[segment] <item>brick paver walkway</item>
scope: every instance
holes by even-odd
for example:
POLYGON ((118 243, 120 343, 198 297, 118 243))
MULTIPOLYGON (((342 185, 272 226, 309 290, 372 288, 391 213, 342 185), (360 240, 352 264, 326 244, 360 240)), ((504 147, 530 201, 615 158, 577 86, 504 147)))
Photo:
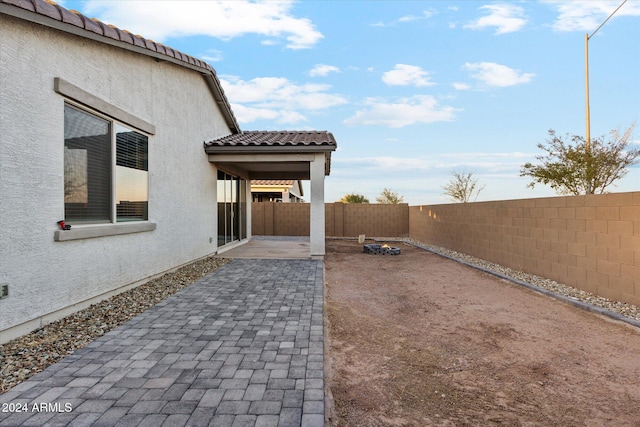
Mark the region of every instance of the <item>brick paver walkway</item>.
POLYGON ((0 396, 0 426, 172 426, 324 426, 323 327, 323 269, 321 261, 236 259, 37 375, 0 396))

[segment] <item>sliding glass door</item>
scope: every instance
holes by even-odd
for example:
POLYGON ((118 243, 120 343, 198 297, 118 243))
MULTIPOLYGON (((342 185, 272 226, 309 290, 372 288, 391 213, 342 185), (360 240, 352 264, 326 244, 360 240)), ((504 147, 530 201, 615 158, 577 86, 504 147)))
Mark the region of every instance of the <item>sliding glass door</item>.
POLYGON ((222 246, 229 243, 240 240, 246 237, 246 181, 242 179, 218 170, 217 202, 218 200, 218 246, 222 246))

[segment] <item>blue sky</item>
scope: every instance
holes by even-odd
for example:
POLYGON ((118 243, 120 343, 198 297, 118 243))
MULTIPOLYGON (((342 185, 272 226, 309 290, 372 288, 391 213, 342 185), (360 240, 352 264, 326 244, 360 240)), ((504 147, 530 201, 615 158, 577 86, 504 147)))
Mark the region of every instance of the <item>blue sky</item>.
MULTIPOLYGON (((472 173, 484 187, 477 201, 555 196, 549 187, 526 188, 529 180, 519 177, 520 166, 542 152, 535 146, 546 140, 549 128, 560 134, 585 134, 585 77, 584 34, 591 34, 623 0, 519 1, 267 1, 66 1, 60 4, 210 62, 216 70, 242 130, 327 130, 333 133, 340 148, 333 154, 331 174, 326 181, 326 201, 334 201, 348 193, 360 193, 374 201, 384 187, 394 190, 412 205, 450 202, 442 192, 453 170, 472 173)), ((640 144, 640 0, 629 0, 589 41, 591 132, 592 139, 637 122, 633 144, 640 144)), ((640 167, 636 166, 612 191, 640 191, 640 167)))

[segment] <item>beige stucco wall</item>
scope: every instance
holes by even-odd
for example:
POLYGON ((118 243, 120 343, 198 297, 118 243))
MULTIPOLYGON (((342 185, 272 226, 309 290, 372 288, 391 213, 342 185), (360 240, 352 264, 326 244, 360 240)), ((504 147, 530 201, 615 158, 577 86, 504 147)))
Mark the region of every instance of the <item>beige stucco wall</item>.
POLYGON ((203 151, 203 141, 230 133, 202 76, 198 73, 168 62, 159 62, 148 57, 9 17, 0 14, 0 93, 2 97, 0 119, 0 283, 9 285, 9 298, 0 300, 0 341, 8 337, 8 329, 83 302, 102 293, 111 291, 216 252, 216 171, 203 151), (55 243, 56 222, 64 217, 63 144, 63 107, 65 99, 52 88, 56 76, 155 126, 157 132, 149 138, 149 217, 157 229, 148 232, 55 243))
POLYGON ((600 195, 530 199, 459 204, 412 206, 409 210, 410 234, 413 239, 451 249, 547 278, 615 300, 640 305, 640 192, 631 192, 600 195))

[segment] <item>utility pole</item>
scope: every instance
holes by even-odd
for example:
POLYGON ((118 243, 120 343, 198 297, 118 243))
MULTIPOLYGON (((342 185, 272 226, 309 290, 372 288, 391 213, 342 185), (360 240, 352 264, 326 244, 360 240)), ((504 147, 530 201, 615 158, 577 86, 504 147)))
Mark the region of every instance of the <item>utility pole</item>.
POLYGON ((585 69, 586 101, 586 147, 587 153, 590 153, 590 145, 591 141, 590 134, 590 113, 589 90, 589 70, 588 49, 588 45, 589 39, 593 37, 597 32, 628 0, 624 0, 604 21, 590 36, 587 32, 585 35, 585 69))

